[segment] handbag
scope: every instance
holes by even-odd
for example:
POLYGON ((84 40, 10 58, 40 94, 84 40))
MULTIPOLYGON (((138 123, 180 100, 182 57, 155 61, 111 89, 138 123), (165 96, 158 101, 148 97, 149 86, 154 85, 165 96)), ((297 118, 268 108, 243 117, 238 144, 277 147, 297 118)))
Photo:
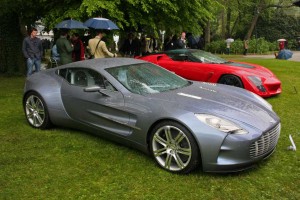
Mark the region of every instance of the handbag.
POLYGON ((94 54, 91 54, 89 58, 90 59, 94 59, 96 57, 94 55, 96 51, 101 40, 100 38, 95 49, 94 54))

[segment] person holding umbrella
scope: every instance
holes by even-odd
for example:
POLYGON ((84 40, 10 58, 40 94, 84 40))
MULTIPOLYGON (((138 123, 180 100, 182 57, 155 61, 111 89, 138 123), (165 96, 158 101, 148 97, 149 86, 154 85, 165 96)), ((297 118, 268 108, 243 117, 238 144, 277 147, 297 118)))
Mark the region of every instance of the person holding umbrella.
POLYGON ((233 39, 229 37, 230 38, 228 38, 225 40, 226 44, 226 54, 230 55, 228 54, 230 54, 231 43, 234 42, 234 39, 233 39))
POLYGON ((106 43, 102 40, 104 36, 104 35, 103 31, 99 29, 100 30, 96 30, 97 32, 96 37, 89 40, 88 45, 88 47, 90 51, 91 55, 95 56, 93 57, 96 58, 113 57, 114 57, 118 56, 114 53, 111 53, 107 48, 106 43))
POLYGON ((72 44, 74 45, 74 49, 72 55, 73 61, 78 61, 85 60, 85 50, 82 40, 80 38, 78 33, 74 33, 72 37, 72 44))
POLYGON ((62 65, 67 64, 72 62, 72 58, 73 46, 70 41, 69 41, 67 37, 68 35, 68 30, 64 29, 61 29, 61 34, 60 38, 56 41, 57 50, 60 56, 60 62, 62 65))

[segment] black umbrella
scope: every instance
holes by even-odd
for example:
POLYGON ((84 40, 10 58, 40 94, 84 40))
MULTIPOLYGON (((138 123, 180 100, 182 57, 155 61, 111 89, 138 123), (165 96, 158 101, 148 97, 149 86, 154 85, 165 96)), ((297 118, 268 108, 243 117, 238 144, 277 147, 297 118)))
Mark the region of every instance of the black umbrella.
POLYGON ((117 25, 115 23, 108 19, 104 18, 92 18, 90 19, 89 19, 83 23, 86 26, 90 28, 96 29, 111 30, 115 30, 119 29, 117 25))
POLYGON ((59 23, 55 26, 55 28, 60 29, 88 29, 88 27, 84 26, 82 22, 71 19, 69 20, 65 20, 59 23))

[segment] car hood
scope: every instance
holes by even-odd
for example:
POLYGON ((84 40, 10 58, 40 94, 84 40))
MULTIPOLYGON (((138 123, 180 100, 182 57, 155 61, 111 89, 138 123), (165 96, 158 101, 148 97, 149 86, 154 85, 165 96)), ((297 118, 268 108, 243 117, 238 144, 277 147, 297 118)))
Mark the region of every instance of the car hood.
POLYGON ((254 64, 250 63, 242 62, 235 62, 231 61, 223 64, 229 67, 237 68, 241 68, 241 69, 250 73, 256 73, 254 74, 267 77, 271 77, 275 75, 268 69, 259 65, 254 64))
POLYGON ((260 129, 261 130, 265 130, 271 126, 279 120, 276 114, 272 111, 271 106, 262 99, 256 95, 243 89, 225 85, 197 82, 193 82, 193 84, 187 87, 174 91, 156 94, 150 99, 155 101, 156 106, 161 103, 165 106, 169 106, 173 108, 179 109, 195 113, 200 113, 211 114, 231 120, 238 121, 260 129))
POLYGON ((249 68, 252 69, 250 68, 255 68, 255 66, 249 63, 245 63, 233 62, 226 62, 228 63, 224 63, 224 65, 234 66, 235 67, 249 68))

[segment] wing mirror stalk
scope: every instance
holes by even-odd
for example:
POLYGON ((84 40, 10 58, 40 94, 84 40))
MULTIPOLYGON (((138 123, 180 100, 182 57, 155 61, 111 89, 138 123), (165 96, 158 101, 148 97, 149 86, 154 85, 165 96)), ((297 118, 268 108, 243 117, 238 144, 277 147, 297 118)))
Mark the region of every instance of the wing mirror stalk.
POLYGON ((84 88, 84 92, 98 92, 105 96, 109 96, 111 95, 107 94, 106 90, 107 92, 107 90, 99 86, 90 86, 92 87, 88 87, 84 88))

